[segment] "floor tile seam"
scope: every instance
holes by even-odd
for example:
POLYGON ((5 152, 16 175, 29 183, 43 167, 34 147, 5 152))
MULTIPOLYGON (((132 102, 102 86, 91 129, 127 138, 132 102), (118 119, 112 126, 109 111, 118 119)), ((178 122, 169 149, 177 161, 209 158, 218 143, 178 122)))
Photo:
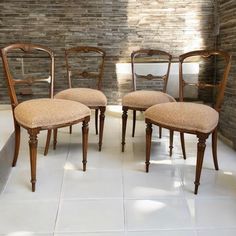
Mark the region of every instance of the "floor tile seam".
POLYGON ((185 194, 184 198, 186 198, 186 200, 225 200, 223 201, 228 200, 232 200, 236 201, 236 195, 235 197, 229 196, 200 196, 200 193, 197 194, 199 195, 195 195, 193 192, 193 196, 192 196, 185 194))
POLYGON ((111 201, 118 200, 122 201, 123 199, 122 197, 116 198, 109 198, 111 197, 105 198, 89 198, 85 197, 87 198, 61 198, 61 201, 105 201, 103 200, 107 201, 111 201))
POLYGON ((52 232, 55 234, 53 235, 58 234, 62 234, 69 233, 69 234, 73 233, 73 234, 77 233, 82 234, 80 233, 87 234, 102 233, 125 233, 125 230, 99 230, 89 231, 81 230, 83 231, 73 230, 59 230, 61 231, 56 231, 52 232))
MULTIPOLYGON (((57 207, 57 210, 54 223, 53 229, 53 233, 55 232, 58 220, 59 215, 61 208, 62 203, 63 187, 65 179, 65 174, 66 170, 64 168, 62 179, 60 190, 59 199, 57 207)), ((67 154, 64 164, 65 165, 69 157, 70 148, 71 144, 71 138, 69 138, 69 142, 67 148, 67 154)))
MULTIPOLYGON (((125 171, 124 168, 124 155, 122 155, 122 198, 123 214, 123 226, 125 231, 126 225, 126 221, 128 220, 126 216, 127 215, 127 211, 125 205, 125 182, 124 178, 125 180, 124 171, 125 171)), ((122 150, 121 144, 120 147, 122 150)))
POLYGON ((236 226, 226 226, 228 227, 222 226, 211 226, 213 227, 205 226, 207 227, 203 226, 197 226, 195 227, 196 231, 209 230, 235 230, 236 232, 236 226))
POLYGON ((149 198, 151 197, 145 198, 124 198, 125 201, 153 201, 157 200, 155 201, 171 200, 185 200, 183 201, 187 200, 182 196, 159 196, 161 197, 157 197, 149 198))
POLYGON ((4 195, 8 184, 9 184, 11 178, 15 169, 12 169, 14 167, 11 167, 11 169, 10 173, 3 188, 0 194, 0 197, 4 195))

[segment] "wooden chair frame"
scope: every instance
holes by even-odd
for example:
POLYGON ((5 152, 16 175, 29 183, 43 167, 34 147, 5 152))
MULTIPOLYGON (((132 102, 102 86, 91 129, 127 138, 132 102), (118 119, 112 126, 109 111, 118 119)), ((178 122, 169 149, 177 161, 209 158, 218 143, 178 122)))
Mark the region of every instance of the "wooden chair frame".
MULTIPOLYGON (((72 81, 71 74, 72 76, 71 66, 69 62, 69 59, 70 55, 77 53, 77 54, 82 53, 92 53, 90 52, 96 53, 96 54, 101 56, 101 64, 99 65, 99 69, 98 73, 95 73, 89 72, 85 70, 77 71, 79 72, 75 73, 83 78, 97 79, 97 84, 96 89, 101 90, 102 86, 102 81, 104 70, 104 66, 105 58, 106 54, 105 51, 97 47, 83 46, 77 46, 79 47, 68 48, 70 49, 65 49, 65 56, 66 66, 67 76, 69 87, 70 88, 72 88, 72 81)), ((99 151, 101 151, 103 135, 104 125, 106 106, 89 106, 90 109, 95 109, 95 125, 96 135, 99 134, 99 151), (98 114, 99 116, 99 132, 98 131, 98 114), (99 111, 100 111, 100 115, 99 115, 99 111)), ((47 155, 49 148, 50 141, 51 137, 51 130, 48 131, 48 132, 44 155, 47 155)), ((54 129, 53 142, 53 149, 56 149, 57 139, 57 129, 54 129)), ((72 132, 72 125, 70 125, 70 135, 72 132)))
POLYGON ((1 54, 3 62, 4 70, 7 82, 8 90, 10 98, 12 109, 14 122, 15 134, 15 145, 14 156, 12 165, 13 167, 16 165, 18 157, 20 145, 20 128, 22 127, 26 129, 29 135, 30 165, 31 163, 31 175, 32 191, 35 192, 36 178, 37 149, 38 139, 37 137, 41 130, 49 130, 72 125, 81 122, 83 123, 82 128, 82 138, 83 160, 82 159, 83 167, 83 171, 87 170, 86 169, 87 157, 88 135, 88 123, 90 119, 90 115, 82 119, 74 120, 73 122, 52 126, 45 126, 34 128, 30 128, 18 122, 15 117, 14 111, 19 103, 17 97, 15 89, 15 85, 22 83, 28 84, 32 84, 37 80, 25 79, 19 80, 15 80, 11 72, 8 60, 8 53, 14 50, 19 49, 25 53, 29 53, 33 51, 41 51, 48 55, 51 61, 51 66, 49 74, 50 82, 50 98, 53 99, 54 72, 54 56, 52 51, 48 48, 40 45, 19 43, 17 44, 13 44, 1 49, 1 54))
MULTIPOLYGON (((215 87, 219 89, 219 91, 214 108, 216 111, 220 112, 224 96, 224 93, 230 69, 231 63, 231 56, 227 53, 222 51, 212 50, 199 50, 182 54, 184 55, 179 56, 179 96, 180 102, 183 102, 184 98, 183 88, 187 85, 192 85, 203 88, 211 87, 215 87), (186 59, 195 56, 199 56, 203 58, 208 58, 212 56, 221 56, 225 62, 225 66, 222 81, 216 85, 204 83, 190 84, 185 81, 183 77, 183 64, 186 59)), ((198 139, 197 150, 196 169, 195 182, 195 188, 194 193, 197 194, 200 183, 200 179, 203 161, 206 144, 206 140, 212 133, 212 150, 214 165, 216 170, 220 169, 218 168, 217 152, 217 127, 209 133, 205 133, 187 130, 188 129, 180 129, 176 127, 163 125, 147 118, 145 119, 146 125, 146 172, 149 171, 151 147, 152 129, 153 124, 170 130, 170 139, 173 144, 173 135, 174 131, 180 132, 181 138, 181 144, 183 152, 184 159, 186 159, 186 156, 184 140, 184 133, 187 133, 196 135, 198 139)))
MULTIPOLYGON (((166 74, 162 76, 157 76, 150 74, 149 74, 145 76, 141 75, 140 77, 143 79, 150 80, 157 79, 163 79, 164 83, 163 89, 162 92, 166 93, 167 85, 169 76, 172 57, 173 56, 164 51, 159 50, 147 49, 141 49, 131 53, 131 59, 132 79, 132 83, 133 91, 136 91, 137 84, 136 79, 137 75, 135 72, 135 68, 136 58, 141 55, 151 56, 156 55, 165 56, 168 63, 166 74)), ((146 108, 140 107, 134 107, 122 106, 122 112, 123 110, 122 119, 122 152, 124 152, 125 142, 126 130, 128 114, 128 110, 132 110, 133 112, 133 121, 132 132, 132 136, 133 138, 135 134, 136 120, 136 111, 140 111, 142 112, 146 110, 146 108)), ((163 128, 159 127, 159 136, 161 139, 162 133, 162 129, 163 128)))

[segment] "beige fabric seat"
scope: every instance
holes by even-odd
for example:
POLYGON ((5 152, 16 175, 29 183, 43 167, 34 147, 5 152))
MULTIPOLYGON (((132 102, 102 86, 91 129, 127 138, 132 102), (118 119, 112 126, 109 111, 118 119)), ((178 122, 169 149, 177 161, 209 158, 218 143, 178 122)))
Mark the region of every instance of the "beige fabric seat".
POLYGON ((70 88, 60 92, 55 95, 55 98, 70 100, 80 102, 85 105, 88 106, 106 106, 107 104, 107 99, 105 95, 100 90, 88 88, 70 88))
POLYGON ((175 131, 180 132, 180 138, 183 156, 184 160, 186 157, 184 133, 196 135, 198 140, 197 147, 195 179, 194 183, 195 185, 194 193, 197 194, 200 183, 200 179, 207 139, 211 134, 212 142, 212 153, 215 170, 219 169, 217 157, 217 132, 220 112, 231 64, 231 56, 226 52, 215 50, 196 50, 179 55, 179 102, 159 104, 152 106, 145 111, 146 133, 146 158, 145 162, 146 166, 146 172, 148 172, 150 163, 152 136, 152 125, 156 125, 170 130, 170 143, 169 148, 171 157, 173 146, 173 135, 175 131), (201 104, 192 102, 184 102, 184 97, 189 86, 193 86, 198 89, 198 97, 202 102, 201 104), (199 71, 197 75, 186 70, 186 65, 190 62, 197 62, 199 66, 199 71), (190 73, 199 80, 194 83, 191 79, 190 73), (202 104, 205 102, 207 104, 211 103, 212 107, 202 104), (217 61, 217 65, 220 65, 219 69, 214 67, 216 66, 215 61, 217 61), (211 75, 215 75, 211 79, 211 75))
POLYGON ((29 128, 47 127, 60 125, 61 124, 70 123, 83 118, 91 115, 90 109, 86 106, 82 104, 77 102, 59 99, 35 99, 33 100, 29 100, 21 103, 16 107, 14 111, 16 120, 22 125, 29 128))
POLYGON ((164 127, 166 126, 171 127, 175 127, 175 129, 183 129, 187 131, 192 131, 197 132, 208 133, 215 129, 218 123, 219 117, 219 113, 215 110, 207 105, 191 103, 183 102, 174 103, 158 104, 153 106, 149 108, 145 111, 145 118, 146 118, 154 122, 159 124, 164 127))
POLYGON ((167 94, 160 91, 154 91, 141 90, 137 91, 131 92, 125 95, 122 100, 122 106, 137 108, 141 108, 146 109, 153 105, 157 104, 162 103, 174 102, 175 100, 174 98, 167 94))

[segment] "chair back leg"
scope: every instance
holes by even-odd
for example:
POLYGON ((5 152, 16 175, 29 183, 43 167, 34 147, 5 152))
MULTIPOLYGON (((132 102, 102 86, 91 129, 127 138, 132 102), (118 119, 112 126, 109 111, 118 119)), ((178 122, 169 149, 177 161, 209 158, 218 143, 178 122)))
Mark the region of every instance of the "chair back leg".
POLYGON ((82 124, 82 144, 83 156, 82 160, 83 166, 83 171, 86 171, 87 158, 87 154, 88 140, 89 124, 88 126, 89 118, 85 118, 85 119, 82 124))
POLYGON ((51 129, 47 131, 46 146, 45 144, 44 155, 45 157, 48 153, 50 142, 51 138, 51 134, 52 130, 51 129))
POLYGON ((121 108, 123 109, 122 120, 122 144, 121 142, 122 146, 122 152, 124 152, 125 140, 126 131, 127 121, 128 116, 127 113, 128 109, 125 107, 121 108))
POLYGON ((19 153, 20 141, 20 127, 16 121, 14 121, 15 133, 15 145, 14 156, 12 164, 12 168, 13 167, 16 165, 19 153))
POLYGON ((186 155, 185 144, 184 133, 180 132, 180 133, 181 144, 183 157, 186 161, 186 155))
POLYGON ((105 113, 106 107, 102 107, 98 108, 100 109, 99 124, 99 151, 101 151, 103 137, 104 123, 105 117, 105 113))
POLYGON ((98 111, 100 110, 96 109, 95 110, 95 130, 97 136, 98 134, 98 111))
POLYGON ((135 134, 136 122, 136 110, 133 110, 133 125, 132 132, 132 136, 133 138, 135 134))
POLYGON ((146 172, 149 172, 150 158, 151 147, 152 131, 152 124, 150 123, 146 123, 146 162, 145 160, 146 168, 146 172))
POLYGON ((219 170, 218 162, 217 157, 217 128, 213 131, 212 136, 212 152, 214 164, 215 170, 219 170))

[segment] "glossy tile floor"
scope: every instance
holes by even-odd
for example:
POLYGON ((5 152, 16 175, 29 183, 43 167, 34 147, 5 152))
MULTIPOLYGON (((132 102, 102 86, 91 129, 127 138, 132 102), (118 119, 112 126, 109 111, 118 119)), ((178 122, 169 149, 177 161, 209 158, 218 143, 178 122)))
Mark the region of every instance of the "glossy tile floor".
POLYGON ((72 135, 68 134, 68 129, 60 129, 58 135, 58 144, 56 152, 51 147, 47 157, 43 157, 43 152, 46 133, 42 133, 39 138, 37 180, 36 193, 31 192, 27 134, 23 131, 20 154, 17 165, 12 171, 9 179, 3 192, 0 196, 0 235, 19 236, 53 236, 148 236, 208 236, 213 235, 236 236, 236 156, 234 151, 219 140, 218 148, 220 171, 214 171, 209 139, 207 146, 199 193, 196 197, 193 193, 194 184, 196 145, 196 140, 195 136, 186 135, 187 161, 182 159, 178 133, 175 137, 173 155, 171 159, 168 154, 168 132, 164 129, 162 140, 157 137, 158 130, 154 128, 150 172, 145 174, 145 125, 142 119, 137 121, 136 137, 131 138, 131 120, 128 121, 125 152, 121 153, 121 113, 117 107, 110 107, 111 111, 107 112, 102 152, 98 152, 97 139, 94 129, 94 119, 90 123, 90 127, 87 172, 82 172, 81 155, 81 125, 74 126, 72 135))

